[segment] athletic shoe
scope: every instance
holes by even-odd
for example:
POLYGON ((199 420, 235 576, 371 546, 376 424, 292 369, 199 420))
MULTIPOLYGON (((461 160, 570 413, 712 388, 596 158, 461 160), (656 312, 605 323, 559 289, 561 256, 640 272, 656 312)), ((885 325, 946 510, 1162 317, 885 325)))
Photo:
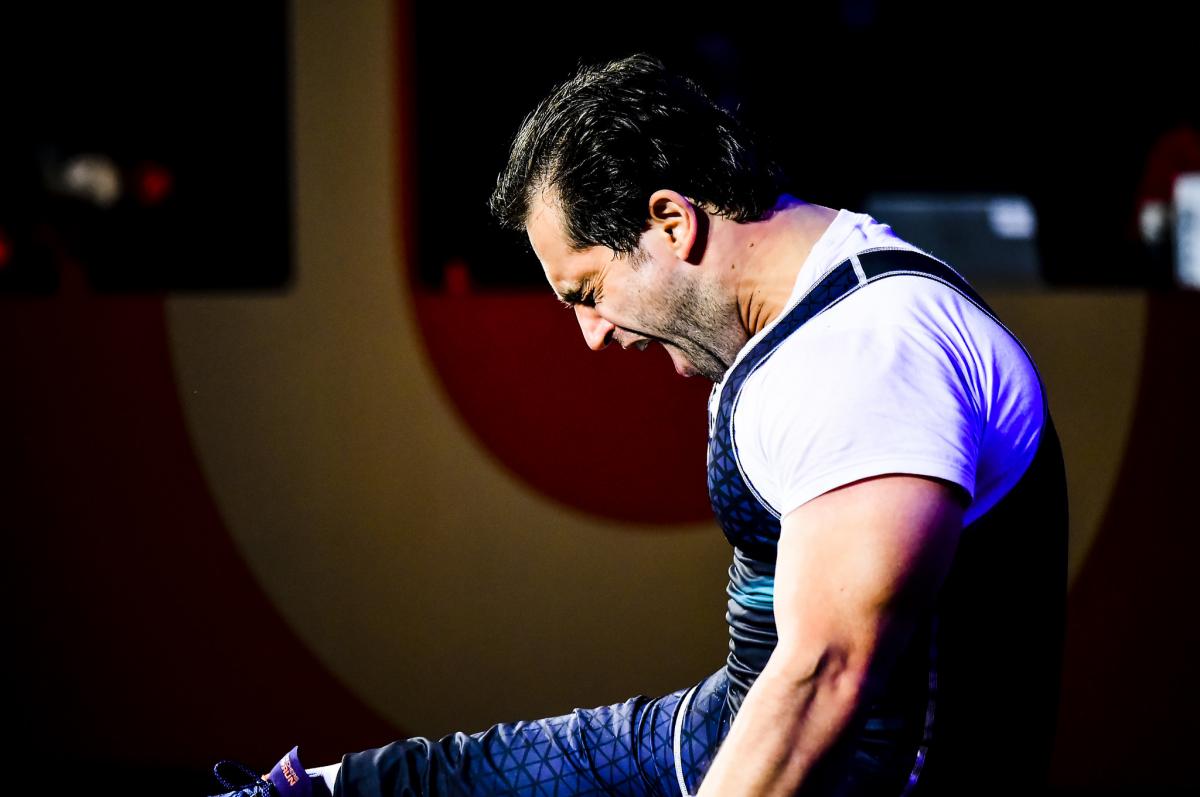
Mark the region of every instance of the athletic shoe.
POLYGON ((325 797, 329 793, 323 780, 310 778, 298 759, 297 748, 293 747, 275 766, 267 775, 261 777, 240 763, 226 760, 218 763, 214 768, 214 775, 224 788, 232 790, 218 797, 325 797), (226 774, 234 774, 233 778, 227 778, 226 774))

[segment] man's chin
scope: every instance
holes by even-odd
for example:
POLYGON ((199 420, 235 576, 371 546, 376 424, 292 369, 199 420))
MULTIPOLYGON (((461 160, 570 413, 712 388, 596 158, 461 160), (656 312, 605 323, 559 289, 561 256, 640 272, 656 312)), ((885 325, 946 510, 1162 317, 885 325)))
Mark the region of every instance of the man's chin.
POLYGON ((677 374, 684 377, 690 377, 699 373, 682 352, 675 347, 664 343, 663 346, 671 360, 677 374))
POLYGON ((688 356, 672 345, 663 344, 668 353, 678 375, 685 377, 703 376, 711 381, 718 382, 723 378, 724 368, 712 368, 707 368, 694 364, 688 356))

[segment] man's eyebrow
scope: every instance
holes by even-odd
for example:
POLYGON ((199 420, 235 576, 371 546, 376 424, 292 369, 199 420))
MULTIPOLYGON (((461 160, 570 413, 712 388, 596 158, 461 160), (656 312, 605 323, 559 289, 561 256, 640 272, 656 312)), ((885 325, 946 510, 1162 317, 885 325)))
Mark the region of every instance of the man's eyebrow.
POLYGON ((571 305, 582 303, 586 292, 590 290, 591 282, 591 277, 587 277, 582 280, 572 285, 568 286, 558 293, 558 297, 564 304, 571 305))

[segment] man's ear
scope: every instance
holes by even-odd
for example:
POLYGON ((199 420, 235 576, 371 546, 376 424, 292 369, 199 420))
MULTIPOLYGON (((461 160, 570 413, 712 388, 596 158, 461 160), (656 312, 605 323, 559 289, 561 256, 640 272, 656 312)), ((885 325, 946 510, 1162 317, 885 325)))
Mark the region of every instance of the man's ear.
POLYGON ((678 192, 667 189, 660 189, 652 194, 649 201, 649 223, 652 231, 662 236, 661 240, 679 259, 696 264, 703 245, 696 247, 702 223, 701 211, 689 200, 678 192))

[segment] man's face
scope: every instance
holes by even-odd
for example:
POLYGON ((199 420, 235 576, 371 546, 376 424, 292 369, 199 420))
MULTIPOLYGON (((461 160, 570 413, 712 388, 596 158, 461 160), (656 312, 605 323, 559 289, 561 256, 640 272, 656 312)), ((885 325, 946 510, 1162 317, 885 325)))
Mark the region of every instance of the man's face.
POLYGON ((652 343, 660 343, 668 352, 678 374, 685 376, 700 374, 719 382, 743 342, 737 337, 736 308, 720 300, 718 291, 704 281, 704 270, 675 257, 667 236, 656 236, 654 226, 643 237, 639 256, 617 255, 610 248, 597 246, 579 252, 570 248, 556 205, 536 196, 526 227, 530 242, 556 295, 573 308, 588 346, 598 351, 612 342, 642 350, 652 343))

